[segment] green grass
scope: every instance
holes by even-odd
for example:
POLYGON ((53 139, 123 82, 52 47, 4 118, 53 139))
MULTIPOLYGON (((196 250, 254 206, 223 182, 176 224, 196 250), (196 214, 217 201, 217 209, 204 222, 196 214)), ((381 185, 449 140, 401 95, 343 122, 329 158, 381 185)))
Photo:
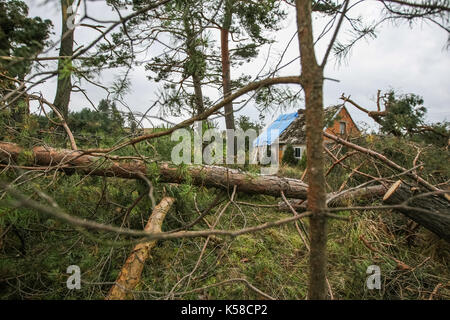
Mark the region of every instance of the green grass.
MULTIPOLYGON (((330 220, 328 245, 329 267, 328 276, 335 299, 427 299, 438 283, 444 284, 433 298, 450 299, 449 283, 450 279, 450 247, 421 228, 412 233, 406 230, 407 220, 397 213, 368 211, 344 213, 351 221, 330 220), (367 267, 373 264, 379 265, 382 273, 382 290, 366 290, 365 285, 367 267), (396 262, 388 257, 393 256, 416 270, 398 270, 396 262), (361 234, 383 254, 371 251, 360 240, 361 234)), ((62 223, 26 209, 5 209, 0 209, 2 231, 13 225, 3 238, 0 253, 0 298, 5 299, 13 298, 34 299, 87 299, 92 298, 103 299, 134 244, 122 244, 112 247, 104 241, 114 241, 116 236, 106 233, 91 232, 89 237, 62 223), (73 263, 80 266, 84 282, 80 291, 70 291, 65 288, 66 268, 73 263)), ((201 262, 189 281, 185 280, 173 289, 173 299, 258 299, 263 298, 241 282, 234 282, 183 295, 179 293, 215 284, 231 278, 244 278, 264 292, 278 299, 305 299, 307 294, 308 272, 308 253, 293 224, 290 224, 235 238, 217 237, 210 240, 201 262)), ((67 189, 81 180, 75 175, 59 181, 51 187, 52 195, 70 214, 93 219, 92 212, 99 205, 94 219, 102 223, 119 224, 123 209, 117 205, 129 206, 139 193, 126 191, 137 187, 135 182, 119 180, 108 184, 106 196, 97 204, 103 185, 103 179, 89 178, 88 187, 81 185, 74 189, 67 189)), ((182 277, 193 270, 205 241, 204 238, 159 241, 146 264, 140 285, 136 290, 136 298, 143 299, 164 298, 182 277)), ((291 213, 281 213, 274 208, 241 207, 242 212, 231 204, 218 223, 219 229, 236 229, 288 217, 291 213)), ((196 217, 193 200, 194 193, 200 208, 205 208, 215 195, 196 188, 187 193, 172 186, 171 193, 179 198, 179 204, 170 210, 163 229, 175 228, 196 217)), ((149 214, 149 201, 142 201, 131 214, 129 224, 130 228, 141 229, 149 214)), ((273 203, 276 199, 262 196, 252 197, 238 194, 238 200, 262 204, 273 203)), ((218 210, 206 218, 214 222, 218 210)), ((208 228, 202 221, 195 229, 208 228)))

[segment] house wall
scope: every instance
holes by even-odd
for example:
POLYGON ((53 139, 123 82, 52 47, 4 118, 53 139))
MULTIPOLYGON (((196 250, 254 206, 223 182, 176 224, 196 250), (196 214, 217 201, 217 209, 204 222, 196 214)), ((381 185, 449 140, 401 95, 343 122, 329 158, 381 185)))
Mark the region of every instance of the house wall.
POLYGON ((279 145, 279 155, 278 160, 279 158, 279 163, 281 164, 284 151, 286 147, 285 145, 279 145))
MULTIPOLYGON (((356 125, 353 121, 350 115, 347 111, 346 108, 342 108, 336 117, 337 118, 334 122, 332 126, 328 127, 325 131, 326 132, 335 135, 340 136, 340 122, 345 122, 346 124, 346 132, 345 137, 352 136, 350 137, 358 136, 360 133, 356 125)), ((327 142, 331 141, 331 140, 325 137, 324 138, 325 142, 327 142)))

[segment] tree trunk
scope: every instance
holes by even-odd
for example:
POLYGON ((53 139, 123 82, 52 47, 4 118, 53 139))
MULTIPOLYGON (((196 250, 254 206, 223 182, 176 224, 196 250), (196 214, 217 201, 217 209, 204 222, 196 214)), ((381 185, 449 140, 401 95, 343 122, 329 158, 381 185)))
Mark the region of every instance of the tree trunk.
POLYGON ((194 88, 195 100, 196 106, 196 110, 195 115, 199 115, 203 113, 205 110, 204 105, 202 88, 200 76, 194 75, 192 77, 194 88))
MULTIPOLYGON (((149 258, 151 249, 155 246, 157 241, 156 240, 137 244, 127 259, 115 283, 111 288, 105 300, 122 300, 133 298, 132 291, 139 284, 144 266, 146 260, 149 258)), ((167 213, 176 199, 169 197, 164 197, 161 201, 154 209, 144 229, 150 233, 157 233, 161 232, 161 227, 164 219, 167 213)))
POLYGON ((298 36, 301 62, 302 84, 305 93, 307 152, 309 189, 308 190, 308 208, 312 214, 310 218, 310 240, 311 246, 309 264, 309 276, 308 299, 327 299, 327 294, 326 274, 327 262, 326 246, 327 240, 327 219, 325 214, 326 204, 326 197, 324 167, 323 142, 324 113, 323 108, 323 71, 316 61, 311 16, 311 0, 296 0, 298 36))
MULTIPOLYGON (((183 17, 183 23, 186 39, 186 51, 188 56, 191 61, 195 61, 198 63, 198 54, 196 47, 197 33, 191 28, 193 27, 195 28, 194 24, 188 15, 187 10, 189 10, 188 6, 185 10, 183 17)), ((195 100, 195 109, 193 113, 194 115, 198 115, 204 112, 204 105, 202 88, 201 83, 202 78, 201 77, 202 72, 199 68, 194 69, 191 74, 193 83, 195 100)))
MULTIPOLYGON (((225 0, 225 12, 223 24, 221 31, 221 53, 222 75, 223 94, 225 98, 231 95, 231 76, 230 71, 231 67, 230 63, 229 40, 229 30, 231 26, 232 18, 232 5, 230 0, 225 0)), ((224 106, 225 117, 226 129, 235 129, 234 117, 233 106, 231 101, 224 106)))
POLYGON ((438 195, 422 196, 418 197, 405 185, 400 180, 393 184, 383 197, 383 204, 394 205, 403 204, 406 200, 408 207, 404 208, 400 207, 396 210, 402 213, 422 226, 433 232, 450 243, 450 201, 438 195), (425 213, 422 209, 429 211, 425 213))
MULTIPOLYGON (((66 63, 67 59, 59 59, 58 64, 58 78, 56 95, 53 103, 60 111, 65 119, 67 120, 68 115, 69 111, 69 104, 72 87, 71 78, 71 74, 64 74, 64 76, 61 76, 61 71, 66 63)), ((64 56, 69 57, 73 55, 74 29, 70 30, 67 25, 67 23, 69 16, 67 12, 68 7, 72 5, 74 0, 61 0, 62 14, 62 29, 59 56, 64 56)))

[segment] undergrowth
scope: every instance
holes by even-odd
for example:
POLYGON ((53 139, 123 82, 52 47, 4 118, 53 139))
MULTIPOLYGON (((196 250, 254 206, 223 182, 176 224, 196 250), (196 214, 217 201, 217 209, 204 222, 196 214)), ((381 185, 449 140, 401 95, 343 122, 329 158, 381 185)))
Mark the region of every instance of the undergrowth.
MULTIPOLYGON (((293 223, 233 238, 214 236, 209 239, 201 260, 196 266, 206 238, 182 239, 159 241, 145 265, 141 282, 134 292, 135 299, 259 299, 264 298, 239 279, 244 279, 260 290, 277 299, 306 299, 308 278, 308 251, 293 223)), ((328 278, 334 299, 450 299, 450 245, 426 230, 413 224, 405 217, 394 211, 340 211, 349 221, 329 219, 328 278), (368 290, 366 284, 367 268, 372 265, 380 266, 382 286, 380 290, 368 290)), ((0 206, 0 299, 103 299, 115 280, 124 262, 136 243, 131 239, 106 232, 81 230, 27 208, 4 205, 10 198, 5 195, 0 206), (71 265, 78 265, 83 273, 81 290, 67 290, 67 267, 71 265)), ((34 199, 43 202, 36 192, 40 190, 51 196, 63 210, 71 215, 107 224, 142 230, 151 212, 151 204, 146 183, 130 180, 85 176, 74 174, 29 172, 30 183, 21 185, 19 189, 34 199), (141 195, 141 200, 131 207, 141 195)), ((207 229, 215 220, 228 199, 227 191, 184 185, 164 184, 154 181, 156 202, 166 195, 176 197, 176 203, 169 212, 163 224, 163 232, 179 228, 193 220, 220 194, 223 198, 219 205, 191 230, 207 229)), ((252 196, 238 193, 235 200, 222 215, 217 225, 218 229, 238 229, 277 220, 291 216, 291 212, 280 212, 277 207, 261 207, 257 205, 274 205, 281 199, 265 196, 252 196)), ((438 152, 428 145, 422 145, 421 161, 428 165, 421 170, 436 184, 448 179, 448 150, 438 152)), ((395 160, 410 168, 418 145, 396 143, 391 140, 382 141, 366 140, 367 145, 395 156, 395 160)), ((328 189, 335 190, 343 184, 350 187, 368 181, 365 177, 350 175, 337 165, 327 177, 328 189)), ((387 176, 392 172, 382 166, 375 168, 372 163, 356 155, 343 162, 351 167, 362 163, 359 170, 375 175, 381 169, 387 176)), ((141 147, 141 151, 167 157, 166 144, 159 142, 151 146, 141 147)), ((298 167, 283 166, 278 175, 299 179, 304 172, 298 167)), ((10 181, 19 174, 26 173, 4 171, 0 177, 3 181, 10 181)))

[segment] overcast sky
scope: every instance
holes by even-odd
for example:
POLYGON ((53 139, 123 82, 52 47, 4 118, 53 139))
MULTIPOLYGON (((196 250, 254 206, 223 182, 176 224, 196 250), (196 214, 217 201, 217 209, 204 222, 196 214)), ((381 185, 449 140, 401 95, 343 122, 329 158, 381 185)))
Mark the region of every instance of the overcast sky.
MULTIPOLYGON (((446 32, 434 25, 422 23, 411 27, 404 24, 397 26, 386 24, 378 30, 377 38, 367 41, 360 41, 352 51, 345 63, 336 63, 335 59, 329 59, 324 76, 339 80, 339 82, 325 81, 324 98, 325 106, 339 103, 341 93, 350 94, 354 100, 369 109, 374 109, 377 89, 384 91, 392 88, 401 93, 414 93, 423 97, 428 111, 427 120, 431 122, 450 120, 450 62, 449 51, 446 50, 447 36, 446 32)), ((144 112, 155 98, 156 86, 146 79, 146 73, 143 67, 134 69, 131 76, 132 84, 131 92, 124 99, 133 111, 144 112)), ((39 16, 45 19, 51 19, 54 26, 52 39, 57 40, 60 34, 61 23, 59 1, 25 0, 30 8, 30 16, 39 16)), ((284 23, 284 28, 276 34, 270 36, 278 41, 271 47, 269 61, 275 61, 277 53, 281 53, 296 30, 294 9, 291 7, 289 16, 284 23)), ((102 19, 117 19, 116 15, 101 0, 89 4, 88 10, 90 15, 102 19)), ((373 1, 368 2, 356 8, 352 15, 362 14, 368 22, 380 17, 380 5, 373 1)), ((232 77, 236 77, 242 72, 253 73, 263 65, 268 52, 268 47, 261 49, 261 57, 250 64, 232 72, 232 77)), ((86 44, 98 35, 90 29, 76 27, 75 38, 78 44, 86 44)), ((56 79, 37 87, 47 99, 53 100, 56 89, 56 79)), ((73 94, 70 106, 74 111, 90 105, 81 94, 73 94)), ((373 125, 372 121, 363 113, 350 106, 348 108, 355 120, 373 125)), ((96 104, 106 94, 93 86, 86 86, 89 95, 96 104)), ((287 62, 298 55, 297 41, 293 41, 283 61, 287 62)), ((284 70, 281 75, 295 75, 301 71, 297 60, 284 70)), ((259 114, 254 106, 250 104, 239 113, 248 115, 256 120, 259 114)), ((321 61, 327 38, 317 45, 317 58, 321 61)), ((114 72, 108 72, 100 76, 103 83, 108 84, 113 80, 114 72)), ((325 21, 319 17, 314 22, 315 34, 319 33, 325 21)), ((265 119, 266 124, 279 114, 268 114, 265 119)), ((346 29, 343 29, 339 39, 347 37, 346 29)), ((305 106, 302 104, 287 111, 289 112, 305 106)), ((177 122, 181 119, 170 119, 177 122)), ((149 51, 148 56, 153 54, 149 51)))

